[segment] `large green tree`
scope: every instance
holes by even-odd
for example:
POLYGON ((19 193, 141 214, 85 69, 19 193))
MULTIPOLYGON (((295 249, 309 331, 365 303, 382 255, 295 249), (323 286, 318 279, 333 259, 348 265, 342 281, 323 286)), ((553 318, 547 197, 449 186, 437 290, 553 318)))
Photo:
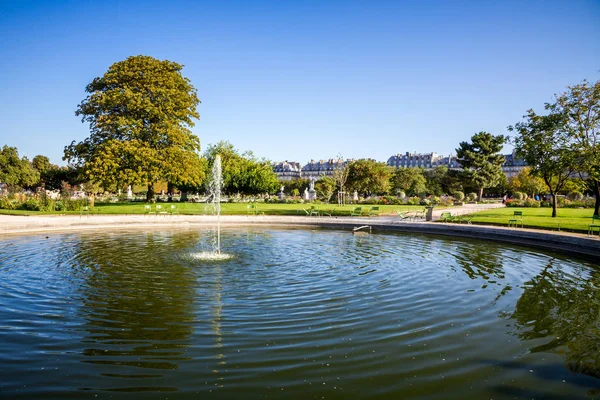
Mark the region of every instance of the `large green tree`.
POLYGON ((502 135, 495 136, 487 132, 479 132, 471 137, 471 142, 461 142, 456 150, 458 159, 463 168, 466 179, 479 189, 478 200, 481 201, 484 189, 493 187, 499 184, 504 174, 503 173, 501 167, 505 161, 504 156, 500 154, 506 138, 502 135))
POLYGON ((389 179, 391 175, 391 169, 383 162, 379 162, 369 159, 361 159, 349 163, 348 178, 348 186, 353 190, 366 195, 379 194, 384 194, 388 192, 390 187, 390 183, 389 179))
POLYGON ((403 191, 409 196, 416 196, 424 194, 427 189, 427 181, 421 168, 397 168, 393 173, 390 179, 391 187, 393 191, 398 192, 403 191))
POLYGON ((0 152, 0 182, 7 184, 9 188, 29 187, 33 186, 39 182, 40 176, 39 172, 35 169, 33 167, 30 161, 25 157, 20 158, 18 152, 17 148, 4 145, 0 152))
POLYGON ((95 78, 86 88, 88 95, 77 108, 76 115, 81 116, 83 122, 89 122, 90 136, 79 143, 73 142, 65 148, 64 158, 73 165, 83 167, 84 172, 89 179, 102 183, 106 188, 133 184, 141 184, 148 186, 147 199, 152 199, 154 195, 152 184, 160 180, 182 185, 191 184, 200 185, 204 177, 204 170, 199 157, 200 139, 190 131, 199 115, 196 109, 199 102, 195 89, 189 80, 181 75, 182 65, 166 60, 161 61, 151 57, 138 55, 113 64, 103 76, 95 78))
POLYGON ((563 188, 577 167, 578 161, 573 152, 568 138, 565 134, 565 120, 563 115, 555 113, 547 115, 537 115, 533 110, 529 110, 523 121, 509 127, 508 129, 517 133, 514 139, 517 155, 523 158, 531 168, 530 174, 543 179, 552 197, 552 217, 557 217, 557 201, 556 196, 563 188))
POLYGON ((584 178, 589 179, 588 183, 595 196, 595 202, 594 215, 600 215, 600 81, 593 83, 585 81, 583 83, 569 87, 567 91, 556 96, 556 102, 547 104, 545 108, 552 113, 561 115, 564 123, 563 130, 571 143, 571 148, 575 153, 574 157, 578 159, 578 170, 584 178))
POLYGON ((224 193, 232 194, 237 193, 249 194, 253 195, 263 193, 274 193, 278 186, 278 182, 276 174, 272 170, 271 163, 267 160, 259 160, 250 152, 246 152, 241 154, 236 150, 232 144, 226 141, 222 141, 214 145, 210 145, 205 152, 205 156, 208 162, 209 168, 212 168, 213 162, 218 153, 221 157, 222 173, 223 185, 222 189, 224 193))

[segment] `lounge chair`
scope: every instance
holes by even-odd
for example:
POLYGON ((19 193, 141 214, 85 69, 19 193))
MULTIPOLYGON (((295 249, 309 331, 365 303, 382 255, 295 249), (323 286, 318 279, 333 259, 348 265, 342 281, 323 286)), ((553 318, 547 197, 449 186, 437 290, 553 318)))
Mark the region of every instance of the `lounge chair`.
POLYGON ((256 204, 247 204, 246 209, 247 207, 247 215, 258 215, 258 209, 256 204))
POLYGON ((368 216, 379 216, 381 212, 379 207, 378 206, 374 206, 370 208, 368 216))
POLYGON ((454 222, 456 218, 451 215, 451 212, 442 212, 440 218, 441 221, 446 223, 449 222, 454 222))
POLYGON ((400 217, 400 221, 403 221, 410 220, 412 217, 408 215, 403 212, 399 211, 396 211, 397 215, 400 217))
POLYGON ((362 216, 362 208, 360 207, 356 207, 350 212, 350 216, 362 216))
POLYGON ((320 216, 320 215, 318 207, 314 206, 312 206, 308 209, 304 208, 303 209, 307 216, 320 216))
POLYGON ((600 216, 598 216, 594 215, 592 218, 592 224, 589 225, 588 230, 588 236, 593 235, 594 230, 597 228, 600 236, 600 216))
POLYGON ((474 214, 469 214, 471 215, 463 215, 459 216, 459 223, 463 223, 464 222, 470 225, 471 225, 471 222, 474 217, 474 214))
POLYGON ((523 228, 523 212, 521 211, 514 211, 513 216, 513 218, 509 220, 508 225, 510 227, 514 225, 515 228, 517 228, 519 223, 521 224, 521 228, 523 228))

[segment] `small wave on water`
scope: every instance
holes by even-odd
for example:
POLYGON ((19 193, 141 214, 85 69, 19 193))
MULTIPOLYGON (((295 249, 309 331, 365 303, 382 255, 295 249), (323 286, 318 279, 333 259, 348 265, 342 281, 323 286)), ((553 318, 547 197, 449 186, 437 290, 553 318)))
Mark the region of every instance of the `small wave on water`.
POLYGON ((190 253, 189 255, 192 259, 206 261, 222 261, 229 260, 234 258, 233 254, 203 251, 201 252, 190 253))

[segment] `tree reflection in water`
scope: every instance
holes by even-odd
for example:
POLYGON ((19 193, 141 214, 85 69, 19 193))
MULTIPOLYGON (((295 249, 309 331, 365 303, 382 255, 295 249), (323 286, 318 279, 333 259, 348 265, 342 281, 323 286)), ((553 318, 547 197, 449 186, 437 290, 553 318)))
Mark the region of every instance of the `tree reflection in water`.
POLYGON ((530 348, 531 352, 548 352, 565 353, 568 369, 600 378, 600 271, 580 268, 567 268, 559 266, 555 261, 550 261, 540 273, 524 284, 524 291, 517 303, 512 317, 516 322, 518 337, 524 340, 547 339, 546 343, 530 348))
MULTIPOLYGON (((191 247, 199 236, 187 232, 182 235, 174 235, 167 232, 151 232, 145 234, 119 235, 117 240, 108 235, 83 236, 74 250, 81 268, 90 269, 84 286, 81 290, 83 296, 81 314, 87 322, 83 328, 88 334, 82 342, 87 347, 82 353, 89 358, 82 362, 107 366, 100 371, 102 376, 121 378, 161 378, 163 371, 177 369, 180 363, 190 358, 185 354, 193 331, 195 288, 196 276, 189 266, 172 256, 175 251, 191 247), (141 372, 138 368, 151 369, 153 373, 141 372)), ((177 390, 170 387, 152 387, 152 390, 177 390)), ((132 390, 136 388, 120 388, 123 390, 132 390)), ((142 391, 150 388, 137 388, 142 391)))

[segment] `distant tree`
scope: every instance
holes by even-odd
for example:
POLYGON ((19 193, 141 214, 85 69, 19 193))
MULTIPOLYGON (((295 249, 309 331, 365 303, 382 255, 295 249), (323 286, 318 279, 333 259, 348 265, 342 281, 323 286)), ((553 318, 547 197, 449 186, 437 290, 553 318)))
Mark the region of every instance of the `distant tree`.
POLYGON ((389 190, 390 184, 389 179, 391 175, 391 170, 385 163, 367 159, 360 159, 349 164, 348 179, 348 185, 350 188, 366 195, 379 194, 386 194, 389 190))
POLYGON ((57 166, 51 163, 48 157, 46 156, 40 155, 36 155, 32 160, 32 164, 33 168, 34 168, 42 174, 53 169, 57 168, 57 166))
POLYGON ((427 181, 423 173, 423 170, 419 168, 396 168, 391 176, 390 181, 392 191, 397 193, 401 191, 410 196, 417 196, 426 192, 427 188, 427 181))
POLYGON ((337 162, 335 162, 332 177, 337 187, 338 197, 338 205, 345 205, 345 191, 349 173, 349 163, 345 163, 341 154, 338 158, 337 162))
POLYGON ((540 194, 544 192, 546 188, 546 184, 540 177, 532 175, 530 167, 525 167, 515 176, 508 179, 508 188, 513 192, 522 192, 527 194, 533 197, 537 194, 540 194))
POLYGON ((571 148, 575 153, 574 157, 579 160, 577 168, 584 178, 589 179, 588 184, 595 196, 594 215, 600 215, 600 80, 593 83, 585 81, 575 86, 570 86, 566 92, 556 96, 556 102, 547 104, 545 108, 552 113, 561 115, 563 119, 563 130, 571 144, 571 148))
POLYGON ((238 193, 250 194, 273 193, 278 189, 278 180, 268 160, 259 160, 250 152, 241 154, 234 148, 232 144, 226 141, 222 141, 214 145, 209 146, 205 152, 205 156, 208 161, 209 168, 212 168, 213 162, 218 153, 221 157, 223 185, 222 191, 229 194, 238 193))
POLYGON ((294 190, 298 190, 298 195, 302 194, 305 189, 309 187, 309 179, 295 179, 293 180, 280 180, 276 186, 279 187, 284 186, 285 193, 290 195, 294 195, 294 190))
POLYGON ((557 201, 556 196, 563 188, 577 167, 577 161, 564 130, 565 120, 561 114, 550 114, 545 116, 537 115, 533 110, 529 110, 524 121, 509 127, 510 132, 514 130, 517 134, 514 140, 517 155, 525 160, 531 168, 530 174, 543 179, 552 197, 552 218, 557 216, 557 201))
POLYGON ((142 184, 147 186, 147 200, 154 197, 153 184, 160 180, 181 184, 200 184, 204 177, 199 155, 200 141, 190 130, 199 115, 195 108, 199 102, 195 89, 187 78, 181 76, 182 65, 166 60, 162 61, 146 56, 138 55, 113 64, 103 76, 94 79, 86 88, 88 95, 77 108, 76 115, 82 116, 82 121, 89 123, 91 135, 82 142, 73 142, 65 148, 64 159, 77 167, 82 167, 88 179, 100 182, 107 188, 131 184, 142 184))
POLYGON ((30 187, 35 185, 39 182, 40 176, 39 172, 35 169, 33 167, 30 161, 25 157, 20 158, 16 147, 11 147, 4 145, 0 152, 0 182, 7 184, 9 188, 16 189, 20 187, 30 187))
POLYGON ((456 150, 458 159, 463 168, 464 174, 468 181, 478 188, 478 201, 481 201, 484 189, 496 186, 502 178, 503 174, 501 167, 505 161, 503 155, 499 154, 505 142, 505 137, 501 135, 495 136, 486 132, 479 132, 471 137, 471 142, 461 142, 456 150))
POLYGON ((336 190, 336 182, 333 178, 329 177, 323 177, 315 183, 315 188, 318 194, 319 193, 326 203, 330 202, 331 198, 336 190))

